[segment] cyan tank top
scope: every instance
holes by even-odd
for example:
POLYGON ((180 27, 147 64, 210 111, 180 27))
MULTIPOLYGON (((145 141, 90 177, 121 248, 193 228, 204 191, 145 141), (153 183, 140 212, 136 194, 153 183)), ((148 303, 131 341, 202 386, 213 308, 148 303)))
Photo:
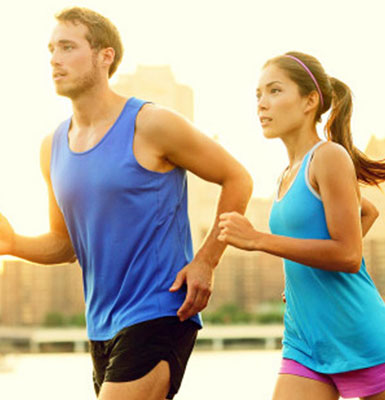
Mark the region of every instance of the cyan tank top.
MULTIPOLYGON (((342 372, 374 366, 385 362, 385 305, 366 270, 364 258, 359 272, 355 274, 328 271, 310 267, 284 259, 286 308, 284 319, 285 327, 283 343, 283 357, 294 360, 316 371, 329 374, 342 372)), ((275 198, 270 217, 270 230, 274 234, 303 239, 330 239, 322 200, 318 194, 311 186, 308 179, 309 163, 315 148, 323 142, 319 142, 305 156, 297 176, 282 199, 275 198)))
MULTIPOLYGON (((185 170, 177 168, 165 173, 153 172, 142 167, 135 158, 133 151, 133 140, 137 113, 146 102, 135 98, 129 98, 115 123, 98 144, 84 152, 74 152, 69 148, 68 135, 71 118, 63 122, 56 131, 53 138, 50 169, 52 185, 57 202, 62 212, 77 256, 83 272, 83 280, 86 308, 87 331, 90 340, 109 340, 124 327, 160 317, 174 316, 185 299, 186 287, 173 294, 168 291, 179 271, 193 259, 193 253, 189 222, 187 212, 187 183, 185 170)), ((196 315, 191 319, 201 325, 200 315, 196 315)))

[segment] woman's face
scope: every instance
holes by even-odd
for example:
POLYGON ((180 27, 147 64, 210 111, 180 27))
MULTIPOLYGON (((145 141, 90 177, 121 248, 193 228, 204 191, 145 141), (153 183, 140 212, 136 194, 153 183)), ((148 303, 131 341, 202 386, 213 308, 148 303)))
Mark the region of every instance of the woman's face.
POLYGON ((305 110, 307 103, 307 97, 300 95, 298 85, 289 78, 285 71, 274 65, 270 65, 263 69, 257 90, 258 110, 258 115, 263 131, 265 138, 283 138, 298 131, 303 126, 306 116, 305 110))

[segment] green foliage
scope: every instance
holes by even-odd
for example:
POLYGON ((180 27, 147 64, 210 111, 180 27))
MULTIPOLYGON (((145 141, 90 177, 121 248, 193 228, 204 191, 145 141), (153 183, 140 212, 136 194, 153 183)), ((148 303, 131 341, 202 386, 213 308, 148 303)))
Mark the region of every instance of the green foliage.
POLYGON ((43 325, 47 327, 66 327, 70 326, 81 327, 86 327, 85 314, 78 314, 67 316, 61 313, 55 312, 51 312, 46 315, 43 325))
POLYGON ((60 313, 56 312, 49 312, 51 313, 47 313, 47 314, 44 321, 44 326, 49 327, 60 327, 65 325, 65 320, 64 316, 60 313))
POLYGON ((251 323, 264 324, 268 324, 283 323, 283 319, 284 307, 282 303, 279 302, 263 303, 255 313, 246 312, 238 306, 234 304, 227 304, 222 306, 215 311, 210 312, 204 311, 202 314, 204 322, 215 324, 247 324, 251 323))
POLYGON ((86 325, 86 321, 84 312, 80 314, 77 314, 73 315, 68 318, 68 325, 78 327, 85 327, 86 325))

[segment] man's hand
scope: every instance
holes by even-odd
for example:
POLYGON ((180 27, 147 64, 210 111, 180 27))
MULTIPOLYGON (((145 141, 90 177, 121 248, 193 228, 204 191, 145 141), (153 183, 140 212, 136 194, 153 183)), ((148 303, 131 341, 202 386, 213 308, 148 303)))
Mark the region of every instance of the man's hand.
POLYGON ((11 254, 11 251, 13 246, 14 236, 14 231, 12 227, 7 218, 0 214, 0 255, 11 254))
POLYGON ((214 274, 213 268, 209 265, 203 262, 194 259, 191 263, 186 266, 178 273, 173 285, 168 289, 172 292, 175 292, 181 288, 184 283, 187 285, 187 293, 185 301, 179 309, 177 313, 180 320, 183 321, 188 319, 202 310, 207 306, 213 288, 214 274))

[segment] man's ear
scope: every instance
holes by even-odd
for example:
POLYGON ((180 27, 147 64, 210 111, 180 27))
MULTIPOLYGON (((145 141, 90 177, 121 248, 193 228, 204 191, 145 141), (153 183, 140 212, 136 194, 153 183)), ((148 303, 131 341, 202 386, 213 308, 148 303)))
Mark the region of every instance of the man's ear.
POLYGON ((99 54, 99 58, 102 65, 105 65, 109 71, 109 68, 114 61, 115 57, 115 51, 112 47, 108 47, 101 50, 100 50, 99 54))

